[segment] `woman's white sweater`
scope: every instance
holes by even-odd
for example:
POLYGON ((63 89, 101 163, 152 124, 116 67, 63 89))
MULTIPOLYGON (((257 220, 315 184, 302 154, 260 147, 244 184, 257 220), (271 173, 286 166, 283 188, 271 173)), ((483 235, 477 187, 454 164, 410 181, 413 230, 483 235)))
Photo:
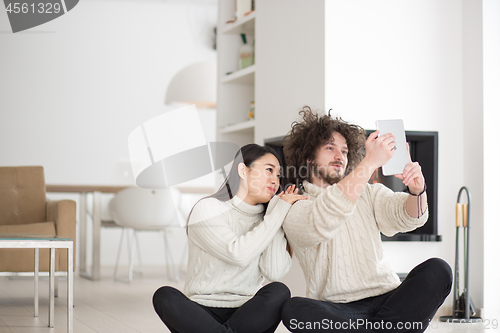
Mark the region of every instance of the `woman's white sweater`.
POLYGON ((239 307, 251 298, 261 288, 265 278, 271 281, 276 281, 280 279, 287 273, 291 266, 291 259, 286 249, 287 244, 281 225, 291 205, 285 201, 276 196, 270 201, 265 216, 263 212, 264 208, 262 204, 253 206, 243 201, 237 196, 226 202, 213 198, 203 199, 195 205, 190 217, 188 230, 189 253, 185 292, 190 299, 204 306, 230 308, 239 307))
POLYGON ((304 181, 305 193, 310 199, 296 202, 288 213, 283 226, 288 240, 303 269, 307 287, 307 296, 315 299, 341 303, 345 303, 383 294, 394 289, 400 284, 399 279, 385 259, 380 233, 391 236, 398 232, 407 232, 423 225, 428 219, 428 209, 419 219, 409 216, 406 209, 408 194, 399 192, 395 193, 381 184, 367 184, 357 202, 351 201, 335 184, 325 189, 304 181))

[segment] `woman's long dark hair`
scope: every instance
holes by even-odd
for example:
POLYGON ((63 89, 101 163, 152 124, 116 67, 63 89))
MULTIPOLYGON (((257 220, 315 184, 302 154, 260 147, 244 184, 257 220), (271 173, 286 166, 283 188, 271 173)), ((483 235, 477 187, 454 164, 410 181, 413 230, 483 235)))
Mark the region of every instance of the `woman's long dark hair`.
MULTIPOLYGON (((251 168, 254 162, 266 154, 271 154, 282 164, 278 155, 272 148, 255 144, 247 144, 240 149, 237 153, 234 160, 229 174, 217 192, 205 198, 215 198, 223 201, 227 201, 233 198, 239 188, 241 178, 238 173, 238 164, 243 163, 249 168, 251 168)), ((267 209, 267 203, 265 205, 267 209)))
MULTIPOLYGON (((240 149, 236 154, 229 173, 220 187, 214 194, 205 197, 199 200, 200 201, 207 198, 215 198, 221 201, 227 201, 233 198, 236 194, 239 188, 241 178, 238 173, 238 164, 243 163, 249 168, 251 168, 254 162, 263 156, 270 153, 277 158, 281 165, 280 159, 276 152, 272 148, 255 144, 247 144, 240 149)), ((192 211, 192 209, 187 218, 187 226, 189 223, 189 219, 192 211)), ((267 209, 268 203, 264 203, 264 208, 267 209)))
MULTIPOLYGON (((243 163, 249 168, 251 168, 254 162, 263 156, 270 153, 277 158, 281 168, 282 162, 279 156, 272 148, 255 144, 247 144, 240 149, 236 154, 229 173, 220 187, 215 193, 199 200, 192 208, 188 216, 186 226, 186 232, 188 232, 189 221, 193 208, 198 202, 207 198, 215 198, 221 201, 227 201, 232 199, 236 194, 239 188, 241 178, 240 177, 238 171, 238 164, 243 163)), ((292 256, 292 250, 287 243, 287 250, 292 256)), ((264 206, 264 215, 267 209, 268 202, 263 204, 264 206)), ((281 188, 279 188, 277 193, 281 192, 281 188)))

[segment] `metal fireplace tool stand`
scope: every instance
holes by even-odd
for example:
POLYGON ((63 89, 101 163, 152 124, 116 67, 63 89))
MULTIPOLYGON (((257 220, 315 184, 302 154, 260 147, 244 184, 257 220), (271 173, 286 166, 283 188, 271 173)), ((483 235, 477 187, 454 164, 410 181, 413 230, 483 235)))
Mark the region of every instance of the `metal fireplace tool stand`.
POLYGON ((453 297, 453 309, 452 316, 442 316, 438 319, 442 322, 461 323, 476 323, 482 321, 481 317, 473 317, 476 313, 476 309, 470 295, 469 278, 470 241, 470 232, 469 228, 470 224, 470 194, 467 187, 462 187, 459 191, 457 199, 456 210, 456 233, 455 266, 454 278, 453 297), (461 295, 459 292, 459 236, 460 226, 463 226, 464 270, 464 290, 461 295), (460 204, 461 193, 465 191, 467 195, 467 204, 460 204))

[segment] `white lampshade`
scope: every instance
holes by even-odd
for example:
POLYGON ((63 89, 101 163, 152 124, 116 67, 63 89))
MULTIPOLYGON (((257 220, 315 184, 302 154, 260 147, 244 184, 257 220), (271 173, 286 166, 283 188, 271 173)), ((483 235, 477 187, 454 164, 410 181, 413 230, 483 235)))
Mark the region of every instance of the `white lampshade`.
POLYGON ((136 183, 140 187, 154 189, 167 188, 208 174, 223 167, 232 162, 239 148, 236 144, 228 142, 207 142, 204 136, 202 126, 195 106, 191 105, 165 113, 145 122, 130 133, 128 142, 132 169, 136 183))
POLYGON ((171 80, 167 89, 165 100, 166 104, 175 103, 180 103, 193 104, 201 108, 215 108, 216 102, 216 85, 217 81, 216 76, 216 66, 215 62, 200 62, 188 66, 179 71, 171 80))

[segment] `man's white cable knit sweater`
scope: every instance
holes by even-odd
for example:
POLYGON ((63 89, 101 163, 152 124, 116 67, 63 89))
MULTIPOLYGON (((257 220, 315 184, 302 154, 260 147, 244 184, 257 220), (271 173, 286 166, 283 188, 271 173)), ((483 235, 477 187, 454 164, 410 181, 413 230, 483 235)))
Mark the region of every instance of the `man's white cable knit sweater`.
POLYGON ((380 233, 391 236, 399 232, 411 231, 427 222, 428 212, 426 208, 424 215, 419 218, 413 218, 406 212, 407 193, 394 192, 381 184, 367 184, 357 202, 351 201, 335 184, 326 188, 321 188, 306 181, 303 186, 309 199, 296 202, 289 211, 283 226, 288 240, 303 269, 307 287, 307 296, 314 299, 345 303, 383 294, 396 288, 401 283, 385 259, 380 233))
POLYGON ((190 217, 188 231, 189 253, 187 274, 185 288, 185 294, 192 300, 204 306, 230 308, 239 307, 251 298, 261 288, 265 278, 271 281, 276 281, 280 279, 287 273, 291 266, 291 259, 286 249, 287 244, 282 227, 282 223, 291 206, 290 204, 276 196, 270 201, 265 216, 263 212, 264 208, 262 204, 253 206, 242 201, 239 197, 235 196, 230 201, 223 201, 213 198, 203 199, 195 205, 190 217))

